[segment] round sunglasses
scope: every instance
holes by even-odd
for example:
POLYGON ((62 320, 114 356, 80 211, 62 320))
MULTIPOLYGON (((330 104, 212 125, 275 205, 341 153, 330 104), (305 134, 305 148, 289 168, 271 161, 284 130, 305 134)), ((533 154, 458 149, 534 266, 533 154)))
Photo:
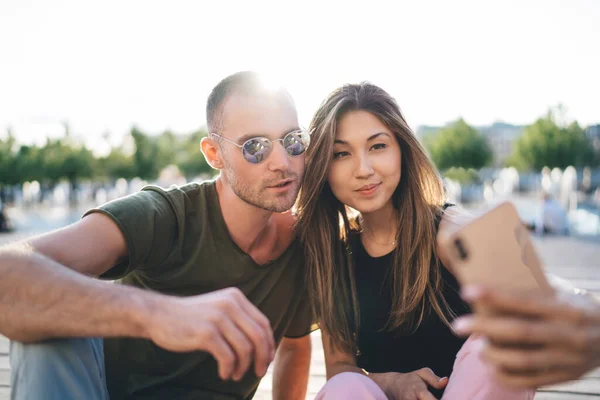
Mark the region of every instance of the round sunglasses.
POLYGON ((310 144, 310 137, 309 132, 303 129, 299 129, 288 133, 282 138, 272 140, 266 137, 255 137, 246 141, 241 145, 216 133, 211 134, 231 143, 240 148, 245 159, 250 163, 257 164, 263 161, 269 156, 272 151, 274 141, 281 141, 284 148, 289 156, 297 156, 303 154, 310 144))

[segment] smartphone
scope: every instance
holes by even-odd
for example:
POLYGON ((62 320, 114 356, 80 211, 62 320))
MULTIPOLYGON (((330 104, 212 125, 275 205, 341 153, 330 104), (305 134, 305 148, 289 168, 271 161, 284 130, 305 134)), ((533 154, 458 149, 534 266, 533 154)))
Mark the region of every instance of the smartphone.
POLYGON ((453 270, 461 285, 478 284, 497 289, 516 291, 541 291, 551 294, 553 290, 546 277, 540 260, 534 248, 528 231, 520 218, 514 205, 509 202, 503 202, 461 227, 456 231, 440 239, 440 245, 450 261, 453 270))

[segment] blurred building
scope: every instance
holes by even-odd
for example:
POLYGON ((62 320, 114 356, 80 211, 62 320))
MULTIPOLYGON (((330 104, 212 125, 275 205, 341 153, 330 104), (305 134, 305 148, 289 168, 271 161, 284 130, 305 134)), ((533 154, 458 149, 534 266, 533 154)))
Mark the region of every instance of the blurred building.
POLYGON ((505 161, 509 158, 513 151, 513 147, 516 140, 522 135, 524 127, 501 122, 496 122, 493 125, 479 128, 480 132, 486 137, 494 155, 493 167, 502 167, 505 165, 505 161))
MULTIPOLYGON (((512 154, 514 142, 523 134, 524 126, 514 125, 502 122, 497 122, 491 125, 487 126, 474 127, 487 139, 494 156, 493 167, 503 167, 508 157, 512 154)), ((416 136, 422 141, 429 139, 435 139, 436 134, 443 127, 427 126, 419 126, 416 131, 416 136)))

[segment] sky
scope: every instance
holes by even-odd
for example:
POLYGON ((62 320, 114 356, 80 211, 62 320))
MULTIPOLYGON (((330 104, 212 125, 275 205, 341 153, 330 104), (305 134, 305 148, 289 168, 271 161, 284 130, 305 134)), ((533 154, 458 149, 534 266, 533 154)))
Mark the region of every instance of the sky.
POLYGON ((556 0, 354 1, 314 0, 294 1, 159 1, 0 0, 0 138, 9 126, 21 143, 42 143, 45 137, 63 135, 62 122, 67 121, 73 134, 82 137, 99 152, 109 144, 102 138, 105 133, 113 145, 134 125, 151 134, 169 129, 184 134, 205 125, 205 101, 212 87, 225 76, 240 70, 255 69, 288 87, 296 101, 301 123, 307 126, 314 111, 329 92, 343 83, 368 80, 382 87, 396 98, 411 126, 441 125, 461 117, 475 125, 487 125, 499 120, 517 124, 530 124, 550 107, 563 103, 570 117, 584 125, 600 123, 600 0, 556 0))

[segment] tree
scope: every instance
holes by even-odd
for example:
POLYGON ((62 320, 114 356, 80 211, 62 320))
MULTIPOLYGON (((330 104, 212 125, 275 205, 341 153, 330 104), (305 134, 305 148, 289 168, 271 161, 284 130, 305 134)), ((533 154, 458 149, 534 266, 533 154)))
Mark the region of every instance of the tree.
POLYGON ((135 143, 134 162, 136 169, 136 176, 137 176, 143 179, 153 179, 157 177, 160 170, 160 168, 157 162, 158 151, 158 147, 155 140, 144 133, 134 126, 131 130, 131 135, 135 143))
POLYGON ((18 175, 16 177, 14 165, 16 160, 14 152, 15 143, 15 139, 10 129, 8 129, 8 135, 6 140, 0 140, 0 204, 6 200, 5 195, 4 187, 18 183, 18 175))
POLYGON ((16 140, 10 132, 7 140, 0 140, 0 192, 3 184, 9 185, 36 180, 46 187, 51 188, 63 179, 69 180, 72 189, 76 189, 80 180, 87 178, 103 180, 108 179, 115 180, 119 178, 131 179, 137 177, 148 180, 156 179, 162 169, 169 165, 177 165, 186 177, 190 178, 203 173, 209 173, 213 170, 206 162, 200 148, 200 141, 207 134, 205 130, 199 130, 187 135, 177 135, 170 131, 166 131, 156 136, 149 136, 134 126, 123 145, 114 146, 106 157, 96 158, 93 153, 71 135, 68 124, 64 123, 65 129, 65 137, 58 139, 48 139, 42 147, 22 145, 17 149, 16 140))
POLYGON ((552 168, 557 167, 563 169, 571 165, 578 167, 594 164, 594 151, 583 130, 576 121, 567 126, 559 126, 551 109, 545 117, 539 119, 525 129, 522 136, 515 143, 513 153, 507 163, 521 170, 531 169, 540 170, 545 166, 552 168))
POLYGON ((207 135, 206 131, 199 130, 190 135, 182 141, 181 150, 178 155, 176 163, 186 177, 190 178, 203 173, 209 173, 214 172, 212 168, 206 161, 200 147, 200 143, 203 137, 207 135))
POLYGON ((15 139, 13 135, 11 130, 9 128, 8 133, 6 140, 0 140, 0 185, 11 185, 17 183, 14 168, 15 158, 14 149, 15 143, 15 139))
POLYGON ((101 172, 99 174, 114 180, 121 178, 129 180, 135 177, 137 172, 133 157, 133 156, 126 154, 120 147, 114 147, 106 157, 100 159, 98 163, 101 172))
POLYGON ((491 163, 493 156, 489 145, 486 139, 475 129, 469 125, 461 118, 455 122, 439 130, 437 134, 431 136, 432 138, 426 141, 426 145, 434 162, 438 168, 443 171, 452 167, 458 167, 479 169, 491 163))
POLYGON ((180 146, 181 141, 179 137, 175 136, 171 131, 167 130, 154 139, 156 147, 157 155, 155 162, 157 163, 158 170, 160 171, 166 166, 174 163, 180 146))
POLYGON ((21 183, 26 181, 39 180, 37 181, 45 180, 44 171, 41 158, 41 149, 36 146, 21 145, 15 156, 15 169, 16 183, 21 183))

